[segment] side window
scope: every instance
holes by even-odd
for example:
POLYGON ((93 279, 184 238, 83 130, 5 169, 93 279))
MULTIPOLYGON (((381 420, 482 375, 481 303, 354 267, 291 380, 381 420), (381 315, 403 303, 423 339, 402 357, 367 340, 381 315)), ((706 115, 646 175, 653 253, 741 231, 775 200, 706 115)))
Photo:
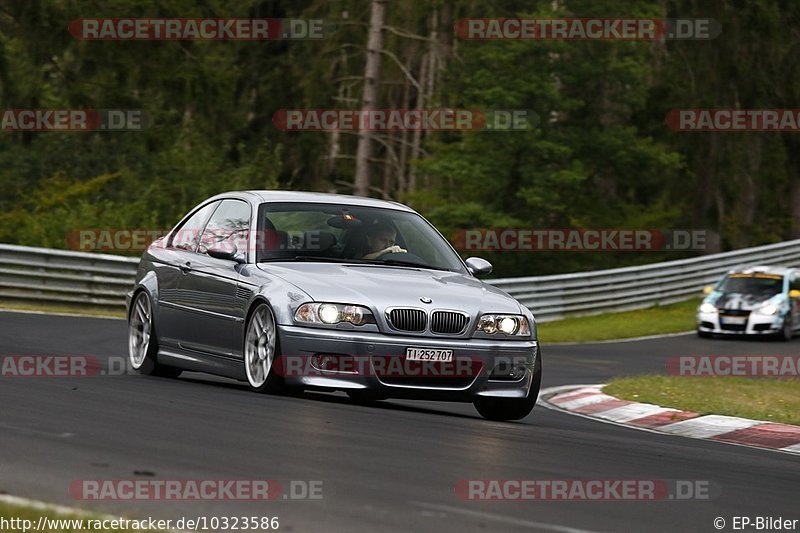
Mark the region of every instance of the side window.
POLYGON ((211 214, 220 202, 216 201, 208 204, 197 211, 179 227, 170 239, 169 247, 190 251, 195 251, 200 240, 200 235, 210 214, 211 214))
POLYGON ((791 278, 790 283, 790 290, 800 290, 800 274, 796 273, 794 273, 791 278))
POLYGON ((250 206, 243 200, 223 200, 209 220, 202 234, 198 253, 206 253, 208 248, 216 244, 228 245, 233 244, 241 251, 246 251, 247 235, 250 222, 250 206))

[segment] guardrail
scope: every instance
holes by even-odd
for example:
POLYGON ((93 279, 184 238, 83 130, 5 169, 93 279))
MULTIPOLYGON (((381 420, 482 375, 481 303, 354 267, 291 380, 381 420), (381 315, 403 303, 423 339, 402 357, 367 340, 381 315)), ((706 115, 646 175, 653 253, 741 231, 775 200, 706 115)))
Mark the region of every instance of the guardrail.
MULTIPOLYGON (((744 264, 781 265, 791 266, 800 264, 800 239, 780 243, 699 257, 632 267, 544 276, 493 279, 488 282, 506 291, 532 310, 539 321, 543 322, 571 315, 585 315, 636 309, 681 301, 700 294, 702 287, 714 282, 728 269, 744 264)), ((93 307, 123 309, 126 294, 133 284, 139 259, 112 255, 68 251, 0 244, 0 298, 55 304, 82 304, 93 307)))
POLYGON ((83 304, 91 307, 123 309, 125 302, 125 294, 132 288, 140 258, 124 257, 106 254, 99 254, 0 244, 0 299, 10 299, 51 304, 83 304))

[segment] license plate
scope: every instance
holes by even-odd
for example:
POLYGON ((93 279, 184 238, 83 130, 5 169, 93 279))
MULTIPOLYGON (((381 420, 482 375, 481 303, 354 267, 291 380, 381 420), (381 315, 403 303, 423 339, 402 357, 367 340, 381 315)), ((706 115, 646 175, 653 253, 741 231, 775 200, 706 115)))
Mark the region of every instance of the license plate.
POLYGON ((427 361, 450 362, 453 360, 453 350, 444 349, 415 348, 411 347, 406 349, 406 360, 421 361, 427 361))
POLYGON ((747 317, 742 317, 720 316, 720 322, 724 324, 741 325, 747 323, 747 317))

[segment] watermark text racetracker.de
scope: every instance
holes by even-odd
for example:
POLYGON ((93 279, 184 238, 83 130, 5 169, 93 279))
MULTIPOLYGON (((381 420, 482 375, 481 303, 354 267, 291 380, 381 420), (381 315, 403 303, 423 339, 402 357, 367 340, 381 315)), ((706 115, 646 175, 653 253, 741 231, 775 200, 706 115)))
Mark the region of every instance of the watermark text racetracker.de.
POLYGON ((455 493, 461 499, 467 501, 646 501, 669 500, 710 500, 716 492, 714 485, 708 480, 625 479, 466 479, 456 482, 455 493))
POLYGON ((765 132, 800 132, 800 109, 708 109, 692 108, 690 109, 673 109, 668 112, 665 119, 667 126, 674 131, 679 132, 750 132, 754 131, 765 132))
MULTIPOLYGON (((83 251, 110 251, 143 252, 152 244, 168 234, 170 230, 166 229, 148 229, 144 228, 138 229, 112 228, 85 228, 69 231, 66 236, 66 244, 69 249, 83 251)), ((189 238, 199 237, 200 233, 195 230, 189 238)))
POLYGON ((175 480, 147 479, 86 479, 73 481, 69 487, 69 495, 76 500, 104 500, 139 501, 162 500, 166 501, 217 500, 266 501, 278 499, 281 492, 280 483, 275 480, 258 479, 254 480, 225 480, 221 479, 175 480))
POLYGON ((101 358, 94 355, 25 354, 23 354, 0 355, 0 378, 83 378, 108 377, 134 375, 138 373, 130 364, 128 357, 120 356, 109 356, 101 358))
MULTIPOLYGON (((454 354, 449 350, 422 350, 412 355, 390 355, 374 354, 366 356, 325 354, 305 355, 278 355, 274 360, 272 370, 276 375, 287 378, 346 376, 350 380, 378 378, 382 379, 389 378, 398 380, 420 378, 471 380, 479 376, 484 370, 485 363, 481 358, 454 354)), ((524 375, 526 369, 532 369, 533 361, 523 356, 494 356, 492 363, 492 372, 497 375, 524 375)))
POLYGON ((219 248, 233 250, 233 246, 238 250, 245 250, 250 237, 258 249, 267 250, 312 250, 321 249, 325 233, 321 230, 311 231, 290 230, 283 232, 272 230, 236 230, 232 233, 228 232, 218 234, 209 228, 203 230, 189 229, 179 229, 171 233, 170 239, 163 239, 170 233, 169 229, 84 228, 69 231, 66 236, 67 247, 72 250, 89 251, 141 252, 152 246, 158 248, 168 248, 178 243, 199 243, 205 247, 212 245, 219 248))
POLYGON ((455 34, 460 38, 466 40, 556 40, 567 41, 584 40, 621 41, 706 40, 717 38, 722 30, 721 26, 716 20, 707 18, 681 19, 618 18, 467 18, 458 20, 455 26, 455 34))
POLYGON ((129 373, 127 359, 119 357, 114 361, 109 360, 108 366, 109 370, 104 370, 98 357, 89 355, 2 355, 0 359, 0 377, 7 378, 31 378, 35 377, 44 378, 67 377, 91 377, 116 373, 121 375, 129 373))
POLYGON ((327 25, 322 19, 235 18, 83 18, 74 20, 69 24, 68 29, 71 35, 77 40, 119 40, 123 41, 140 40, 241 40, 248 41, 310 39, 323 39, 330 31, 331 25, 327 25))
POLYGON ((0 114, 0 130, 7 132, 82 132, 105 131, 136 131, 146 129, 150 124, 149 116, 145 111, 138 109, 1 109, 0 114))
POLYGON ((526 131, 534 129, 539 123, 539 116, 531 110, 519 109, 503 109, 483 110, 471 109, 439 108, 432 109, 280 109, 273 114, 273 124, 281 131, 327 132, 340 131, 516 131, 526 131))
POLYGON ((705 230, 683 229, 662 230, 654 229, 618 229, 596 228, 566 229, 516 228, 477 228, 459 230, 454 233, 452 241, 455 247, 462 251, 666 251, 703 251, 716 248, 716 234, 705 230))
POLYGON ((85 479, 75 480, 69 485, 68 492, 73 499, 84 501, 113 500, 118 501, 211 501, 228 500, 251 501, 300 500, 322 500, 324 485, 322 480, 290 480, 286 482, 270 479, 138 479, 85 479))
POLYGON ((667 359, 666 368, 668 374, 680 376, 715 377, 723 376, 736 377, 763 377, 786 378, 800 378, 800 356, 784 355, 696 355, 692 356, 672 356, 667 359))

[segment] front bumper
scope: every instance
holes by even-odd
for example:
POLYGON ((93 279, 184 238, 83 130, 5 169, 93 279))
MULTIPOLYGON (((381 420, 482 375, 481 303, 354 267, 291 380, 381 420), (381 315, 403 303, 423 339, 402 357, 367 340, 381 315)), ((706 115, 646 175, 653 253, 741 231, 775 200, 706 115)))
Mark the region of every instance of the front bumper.
POLYGON ((726 315, 719 313, 706 313, 698 312, 697 317, 697 330, 703 333, 726 335, 769 335, 774 334, 782 329, 783 325, 783 313, 778 313, 775 315, 763 315, 752 311, 748 316, 740 317, 744 319, 741 324, 725 323, 726 315))
POLYGON ((311 372, 287 372, 285 378, 288 385, 349 391, 368 391, 382 397, 460 401, 473 401, 476 397, 521 398, 527 397, 534 379, 534 370, 539 351, 537 340, 522 340, 456 339, 385 335, 381 333, 373 333, 279 325, 280 352, 284 358, 300 358, 307 361, 315 356, 327 355, 357 358, 362 364, 349 367, 347 372, 327 371, 313 367, 311 372), (435 364, 428 364, 422 375, 400 376, 393 372, 385 373, 380 369, 400 368, 405 361, 406 348, 453 349, 454 367, 463 370, 461 362, 471 365, 469 374, 458 371, 451 373, 437 371, 435 364), (498 364, 507 364, 511 361, 524 367, 524 375, 518 379, 491 375, 498 364))

